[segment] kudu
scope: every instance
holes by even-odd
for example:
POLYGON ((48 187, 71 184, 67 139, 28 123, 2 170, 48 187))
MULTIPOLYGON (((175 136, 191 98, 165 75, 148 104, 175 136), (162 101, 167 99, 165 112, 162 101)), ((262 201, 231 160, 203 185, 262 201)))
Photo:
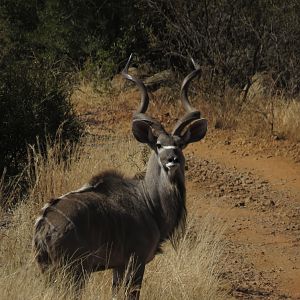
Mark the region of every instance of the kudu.
POLYGON ((205 136, 207 129, 207 120, 200 118, 200 112, 193 108, 188 99, 188 88, 192 79, 201 73, 200 68, 192 59, 195 70, 184 79, 181 89, 181 101, 187 113, 178 121, 171 133, 167 133, 160 123, 146 114, 149 99, 146 88, 141 80, 127 73, 131 59, 131 55, 122 73, 125 78, 135 83, 141 93, 141 103, 139 109, 133 114, 132 129, 133 134, 138 141, 149 145, 152 150, 145 175, 143 179, 127 178, 114 171, 103 172, 91 179, 89 183, 82 188, 52 200, 46 204, 42 210, 41 215, 36 221, 33 245, 37 262, 43 272, 56 270, 68 263, 71 267, 73 277, 81 289, 84 281, 91 272, 112 268, 113 274, 112 294, 116 295, 120 286, 124 281, 127 292, 126 299, 139 299, 140 290, 144 273, 145 265, 153 259, 164 241, 171 238, 173 233, 184 226, 186 214, 185 199, 185 160, 182 149, 190 143, 201 140, 205 136))

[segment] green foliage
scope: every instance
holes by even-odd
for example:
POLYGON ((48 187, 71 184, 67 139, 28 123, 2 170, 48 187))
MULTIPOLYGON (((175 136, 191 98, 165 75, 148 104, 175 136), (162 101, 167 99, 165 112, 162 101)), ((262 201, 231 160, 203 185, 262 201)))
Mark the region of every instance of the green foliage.
POLYGON ((72 109, 69 99, 69 92, 66 85, 60 76, 51 70, 39 65, 30 65, 18 63, 10 66, 0 73, 0 109, 1 113, 0 120, 0 134, 1 138, 0 149, 1 158, 0 163, 0 174, 6 169, 6 174, 10 176, 18 174, 23 168, 27 160, 27 149, 29 145, 36 145, 37 141, 42 149, 47 140, 53 140, 60 129, 62 141, 77 141, 82 133, 82 127, 72 109))
POLYGON ((58 129, 61 133, 62 142, 71 141, 77 141, 82 133, 82 127, 73 111, 70 101, 70 94, 71 88, 67 81, 67 61, 64 55, 57 61, 57 55, 46 51, 47 45, 42 46, 35 34, 38 30, 40 24, 38 12, 36 8, 36 1, 4 0, 0 5, 0 102, 0 175, 5 171, 7 178, 20 174, 27 161, 27 150, 29 146, 39 144, 42 150, 46 142, 54 139, 58 129))
POLYGON ((10 176, 18 174, 25 165, 27 146, 37 144, 37 138, 42 149, 46 140, 53 140, 59 128, 63 140, 77 141, 82 132, 82 128, 72 109, 70 102, 70 94, 71 88, 66 79, 75 71, 85 69, 86 75, 91 78, 95 76, 106 77, 111 76, 120 60, 127 56, 129 52, 144 48, 145 38, 141 29, 140 22, 135 19, 137 10, 134 2, 128 0, 118 1, 93 1, 71 0, 66 1, 52 0, 3 0, 0 4, 0 107, 1 114, 0 131, 1 140, 0 147, 0 174, 6 169, 6 174, 10 176))
MULTIPOLYGON (((92 62, 95 67, 103 76, 111 76, 120 61, 133 52, 141 53, 145 52, 147 41, 142 22, 138 17, 140 13, 134 1, 126 0, 96 1, 70 0, 66 1, 52 0, 34 1, 14 0, 2 0, 0 6, 0 21, 6 22, 11 30, 11 39, 15 44, 13 56, 27 58, 33 56, 40 61, 55 63, 63 61, 64 65, 60 64, 66 71, 73 71, 75 67, 81 69, 87 63, 92 62)), ((8 32, 6 27, 3 31, 8 32)))

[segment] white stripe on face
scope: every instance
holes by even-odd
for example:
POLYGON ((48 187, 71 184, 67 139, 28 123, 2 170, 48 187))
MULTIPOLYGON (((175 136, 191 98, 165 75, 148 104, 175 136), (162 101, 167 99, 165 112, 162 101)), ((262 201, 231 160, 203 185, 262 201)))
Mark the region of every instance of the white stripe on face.
POLYGON ((171 145, 167 146, 162 146, 163 149, 175 149, 179 148, 176 146, 171 145))
POLYGON ((176 169, 179 165, 179 163, 170 162, 166 164, 166 166, 170 171, 171 168, 176 167, 176 169))

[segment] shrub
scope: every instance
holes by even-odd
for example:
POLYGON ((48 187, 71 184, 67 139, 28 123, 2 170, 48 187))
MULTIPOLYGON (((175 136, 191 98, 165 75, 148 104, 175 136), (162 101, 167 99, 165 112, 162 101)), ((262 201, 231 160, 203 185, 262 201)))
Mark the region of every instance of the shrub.
POLYGON ((6 67, 0 74, 0 109, 1 113, 0 120, 0 134, 1 138, 0 149, 1 160, 0 161, 0 173, 6 172, 6 175, 11 176, 17 175, 24 167, 27 160, 27 149, 29 145, 34 145, 38 142, 42 149, 47 139, 53 140, 60 128, 62 142, 77 141, 82 133, 83 128, 73 110, 70 101, 70 88, 62 78, 62 74, 50 68, 45 67, 33 62, 32 64, 26 63, 16 63, 6 67))

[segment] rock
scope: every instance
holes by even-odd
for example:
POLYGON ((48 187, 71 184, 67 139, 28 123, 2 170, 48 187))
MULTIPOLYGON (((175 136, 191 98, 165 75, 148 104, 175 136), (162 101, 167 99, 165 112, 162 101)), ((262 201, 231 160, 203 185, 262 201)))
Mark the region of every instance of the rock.
POLYGON ((139 71, 139 77, 149 77, 152 73, 153 75, 153 69, 149 63, 145 63, 141 65, 140 65, 138 69, 139 71))
POLYGON ((144 83, 149 90, 153 91, 157 89, 162 85, 166 85, 171 84, 173 83, 175 79, 175 75, 173 71, 171 70, 164 70, 164 71, 157 73, 152 76, 145 79, 144 82, 144 83))
POLYGON ((245 203, 245 201, 241 201, 234 206, 236 207, 242 207, 242 208, 246 206, 245 203))
POLYGON ((275 206, 275 202, 272 200, 270 200, 270 204, 271 206, 275 206))
MULTIPOLYGON (((256 72, 251 79, 251 83, 252 83, 248 91, 248 95, 251 99, 252 98, 256 96, 260 96, 262 97, 268 95, 270 89, 268 88, 271 86, 273 86, 273 80, 270 74, 269 73, 261 72, 256 72)), ((247 89, 247 85, 243 88, 246 90, 247 89)))

